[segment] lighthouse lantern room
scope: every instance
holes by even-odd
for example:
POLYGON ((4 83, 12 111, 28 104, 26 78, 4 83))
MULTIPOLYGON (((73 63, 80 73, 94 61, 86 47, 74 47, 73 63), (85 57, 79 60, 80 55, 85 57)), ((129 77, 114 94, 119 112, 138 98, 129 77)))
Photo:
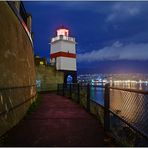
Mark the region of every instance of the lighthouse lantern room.
POLYGON ((63 71, 64 73, 64 82, 66 83, 68 82, 68 78, 71 77, 72 84, 73 82, 74 84, 77 80, 77 76, 76 71, 77 71, 76 62, 76 46, 75 38, 71 37, 69 37, 69 30, 64 28, 61 28, 57 30, 57 35, 51 39, 50 57, 50 61, 51 65, 55 65, 56 69, 56 70, 63 71))

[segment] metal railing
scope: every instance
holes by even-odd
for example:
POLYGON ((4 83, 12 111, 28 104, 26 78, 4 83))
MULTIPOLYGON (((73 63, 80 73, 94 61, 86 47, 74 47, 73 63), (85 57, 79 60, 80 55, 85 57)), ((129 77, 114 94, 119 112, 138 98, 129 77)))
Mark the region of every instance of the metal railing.
POLYGON ((71 37, 69 37, 61 35, 62 36, 57 36, 51 39, 51 42, 54 42, 58 40, 65 40, 73 42, 75 42, 75 38, 71 37))
POLYGON ((29 38, 31 42, 31 45, 33 43, 31 33, 28 28, 27 25, 27 19, 28 15, 22 2, 16 1, 16 2, 20 4, 20 6, 18 9, 15 5, 15 2, 11 1, 7 1, 8 4, 14 13, 17 17, 23 27, 29 38))
POLYGON ((26 86, 14 87, 4 88, 0 88, 0 116, 5 116, 3 115, 7 114, 17 108, 23 105, 34 98, 36 95, 36 85, 32 85, 30 86, 26 86))
POLYGON ((111 85, 107 84, 100 86, 93 86, 88 84, 83 85, 77 84, 59 84, 58 87, 58 94, 65 96, 66 96, 79 103, 89 112, 95 115, 100 121, 104 127, 104 131, 109 131, 116 140, 126 146, 148 146, 148 125, 147 127, 148 119, 148 92, 141 91, 121 88, 110 87, 110 86, 111 85))
POLYGON ((27 19, 28 15, 24 6, 23 2, 21 0, 20 5, 20 14, 22 18, 26 25, 27 25, 27 19))
POLYGON ((28 15, 24 6, 23 2, 21 1, 7 1, 8 5, 12 8, 15 13, 15 14, 19 15, 19 19, 21 15, 21 18, 25 23, 27 27, 27 19, 28 15))
POLYGON ((34 85, 30 85, 32 86, 26 86, 14 87, 4 88, 0 88, 0 144, 1 142, 1 136, 5 133, 15 125, 23 118, 27 111, 30 105, 35 101, 36 97, 36 86, 34 85))

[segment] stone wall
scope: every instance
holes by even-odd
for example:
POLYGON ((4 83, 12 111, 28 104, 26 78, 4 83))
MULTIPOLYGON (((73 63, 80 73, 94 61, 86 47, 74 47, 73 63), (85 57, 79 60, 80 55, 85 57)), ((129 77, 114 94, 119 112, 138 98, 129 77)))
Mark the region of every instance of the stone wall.
POLYGON ((26 112, 28 108, 36 96, 35 77, 34 59, 33 54, 33 47, 30 39, 27 32, 26 31, 21 22, 10 6, 9 6, 7 2, 1 0, 0 5, 0 135, 4 134, 5 132, 15 125, 22 119, 26 112))
POLYGON ((38 91, 53 91, 57 90, 57 84, 59 83, 63 83, 64 81, 64 73, 60 71, 57 71, 54 66, 47 66, 43 65, 39 65, 37 66, 36 67, 36 75, 37 87, 38 91))

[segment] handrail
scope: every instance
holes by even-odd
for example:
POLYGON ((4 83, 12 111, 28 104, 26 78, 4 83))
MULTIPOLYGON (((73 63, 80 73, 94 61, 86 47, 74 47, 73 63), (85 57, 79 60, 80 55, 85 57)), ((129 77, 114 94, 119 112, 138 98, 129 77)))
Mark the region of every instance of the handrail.
POLYGON ((71 37, 61 36, 55 36, 57 37, 53 37, 51 40, 51 42, 54 42, 59 40, 63 40, 68 41, 75 42, 75 38, 71 37))
MULTIPOLYGON (((16 108, 17 108, 24 104, 35 97, 37 94, 35 93, 36 94, 30 97, 24 101, 14 106, 9 109, 2 112, 0 112, 0 116, 4 115, 13 110, 16 108)), ((30 88, 34 86, 35 87, 37 86, 35 85, 32 85, 28 86, 24 86, 14 87, 4 88, 0 88, 0 92, 4 90, 8 90, 8 89, 12 90, 13 88, 13 90, 16 89, 30 88)))
POLYGON ((12 106, 9 110, 1 112, 0 111, 0 116, 2 116, 15 109, 26 103, 35 97, 36 97, 36 93, 35 95, 22 102, 18 104, 13 107, 12 106))
POLYGON ((22 1, 20 1, 20 14, 26 25, 27 25, 27 18, 28 16, 26 10, 22 1))
POLYGON ((110 89, 112 89, 124 91, 132 92, 137 93, 144 94, 148 95, 148 91, 139 90, 135 89, 122 88, 114 87, 110 87, 110 89))
POLYGON ((0 92, 2 90, 12 89, 21 88, 25 88, 29 87, 36 86, 35 84, 33 85, 21 86, 9 87, 0 88, 0 92))
MULTIPOLYGON (((115 87, 111 86, 108 88, 116 90, 126 91, 130 92, 143 94, 148 95, 148 91, 141 90, 135 89, 131 89, 127 88, 115 87)), ((96 87, 105 88, 105 86, 101 85, 91 85, 89 86, 96 87)), ((81 84, 81 83, 80 82, 80 84, 81 84)), ((101 84, 101 83, 100 82, 100 84, 101 84)), ((106 84, 107 84, 107 83, 106 82, 106 84)), ((83 86, 83 85, 82 84, 82 86, 83 86)))

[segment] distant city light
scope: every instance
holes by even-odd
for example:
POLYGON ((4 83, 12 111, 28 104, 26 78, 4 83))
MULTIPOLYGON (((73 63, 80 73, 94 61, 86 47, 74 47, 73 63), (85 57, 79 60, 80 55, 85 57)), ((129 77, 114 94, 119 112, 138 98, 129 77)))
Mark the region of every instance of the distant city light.
POLYGON ((82 74, 78 76, 78 81, 81 83, 88 83, 94 86, 104 85, 106 83, 110 83, 110 86, 117 87, 119 87, 131 89, 142 89, 146 86, 147 88, 148 84, 148 75, 134 74, 135 75, 131 74, 82 74))

